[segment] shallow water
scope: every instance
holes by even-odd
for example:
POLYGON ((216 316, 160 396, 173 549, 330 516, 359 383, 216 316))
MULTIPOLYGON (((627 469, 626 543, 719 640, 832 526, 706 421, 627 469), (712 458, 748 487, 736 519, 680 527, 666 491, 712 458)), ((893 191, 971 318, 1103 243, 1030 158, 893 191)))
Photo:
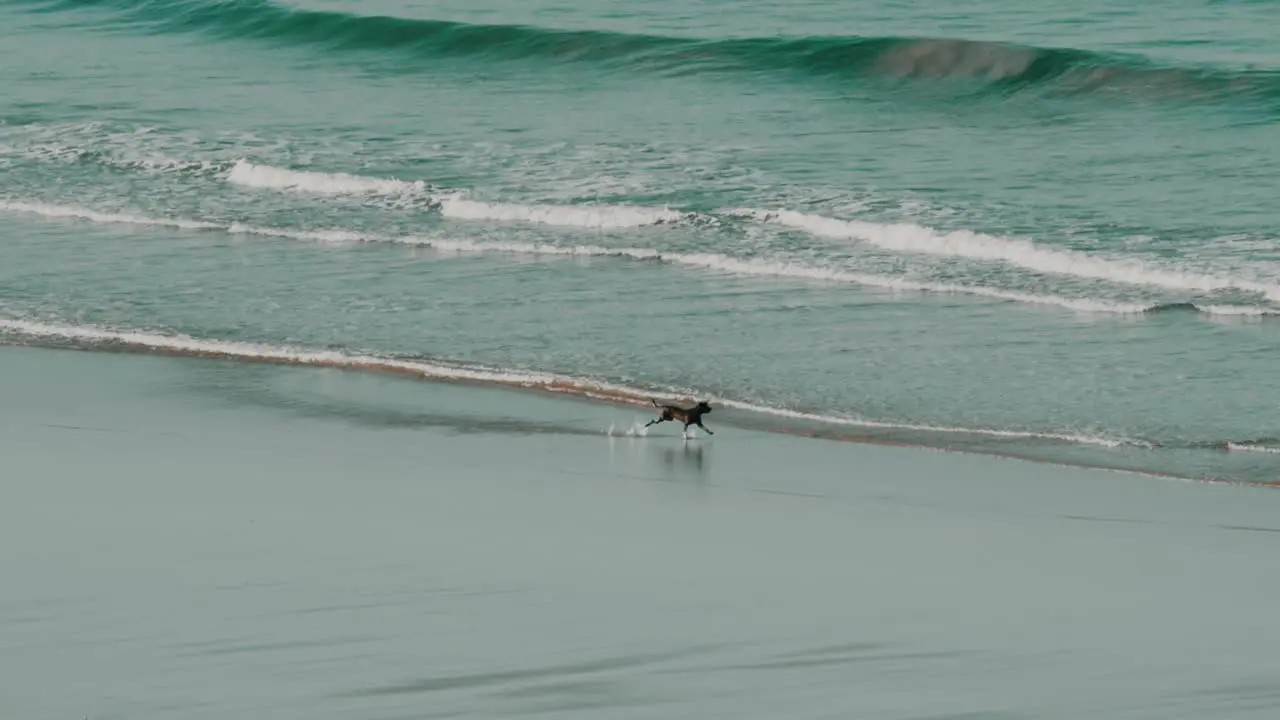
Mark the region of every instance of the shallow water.
POLYGON ((1280 167, 1280 69, 1267 4, 1178 2, 1153 10, 1117 10, 1101 3, 970 7, 808 2, 781 10, 767 3, 483 3, 62 0, 7 3, 0 11, 0 328, 11 340, 88 342, 102 328, 136 339, 138 333, 487 367, 660 394, 709 396, 765 426, 826 420, 822 431, 1209 478, 1271 482, 1275 477, 1277 384, 1269 382, 1280 301, 1275 178, 1280 167))

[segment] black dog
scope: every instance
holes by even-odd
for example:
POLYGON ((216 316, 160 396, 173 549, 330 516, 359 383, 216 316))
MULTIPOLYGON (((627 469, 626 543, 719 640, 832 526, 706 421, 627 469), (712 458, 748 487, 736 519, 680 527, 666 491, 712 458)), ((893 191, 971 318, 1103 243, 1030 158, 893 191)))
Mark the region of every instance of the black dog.
POLYGON ((703 425, 701 419, 704 414, 710 413, 712 409, 706 401, 700 401, 695 407, 687 409, 671 405, 661 405, 651 399, 654 406, 659 408, 661 412, 660 417, 647 423, 644 427, 648 427, 652 425, 666 421, 678 421, 683 423, 686 435, 689 425, 696 425, 711 435, 715 434, 703 425))

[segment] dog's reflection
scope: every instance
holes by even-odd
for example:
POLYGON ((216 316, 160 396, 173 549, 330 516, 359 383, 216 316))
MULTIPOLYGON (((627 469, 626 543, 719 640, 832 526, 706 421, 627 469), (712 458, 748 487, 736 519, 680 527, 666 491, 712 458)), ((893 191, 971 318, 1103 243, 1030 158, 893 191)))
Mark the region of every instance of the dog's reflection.
POLYGON ((674 481, 681 481, 690 480, 700 483, 705 482, 707 475, 708 467, 707 454, 704 446, 700 443, 686 441, 682 443, 680 447, 663 447, 655 448, 664 475, 674 481))

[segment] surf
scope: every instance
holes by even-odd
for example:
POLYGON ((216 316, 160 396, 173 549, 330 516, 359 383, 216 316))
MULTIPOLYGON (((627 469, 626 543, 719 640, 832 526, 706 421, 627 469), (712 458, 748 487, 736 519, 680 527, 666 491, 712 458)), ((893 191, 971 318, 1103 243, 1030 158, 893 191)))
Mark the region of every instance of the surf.
MULTIPOLYGON (((710 218, 738 218, 798 230, 819 238, 856 241, 890 252, 997 262, 1027 271, 1128 285, 1197 292, 1240 291, 1256 294, 1272 302, 1280 302, 1280 284, 1212 274, 1190 269, 1163 267, 1135 258, 1109 258, 1040 245, 1022 238, 1007 238, 970 230, 941 231, 914 223, 894 223, 837 218, 782 209, 734 208, 708 214, 710 218)), ((459 219, 513 221, 602 229, 630 228, 697 220, 697 213, 629 206, 555 206, 490 203, 465 199, 462 193, 423 196, 444 216, 459 219)), ((227 176, 229 182, 250 187, 329 194, 355 194, 422 195, 427 186, 421 181, 388 180, 347 174, 288 170, 239 161, 227 176)), ((1216 304, 1217 314, 1268 314, 1267 309, 1239 310, 1216 304)))
MULTIPOLYGON (((299 228, 263 226, 237 221, 226 223, 186 218, 154 218, 139 214, 105 212, 83 207, 0 199, 0 212, 28 214, 55 220, 76 220, 102 224, 118 224, 191 231, 215 232, 327 244, 378 244, 419 246, 447 253, 476 254, 508 254, 559 257, 584 257, 660 263, 704 271, 745 276, 855 285, 898 293, 961 295, 1032 305, 1046 305, 1081 313, 1140 315, 1184 308, 1208 315, 1261 316, 1280 313, 1280 308, 1184 302, 1129 302, 1087 297, 1073 298, 1050 294, 1039 294, 988 286, 911 279, 906 277, 860 272, 846 268, 802 263, 780 258, 740 257, 713 252, 697 253, 628 246, 567 245, 522 241, 484 240, 385 234, 336 228, 299 228)), ((1222 287, 1240 287, 1243 283, 1223 281, 1222 287)), ((580 208, 583 217, 592 217, 590 209, 580 208)), ((1180 286, 1193 288, 1204 287, 1203 283, 1180 286)))
POLYGON ((256 236, 332 244, 369 244, 409 245, 450 253, 507 254, 561 257, 588 257, 659 263, 715 273, 810 282, 849 284, 896 293, 960 295, 1017 303, 1052 306, 1075 312, 1130 315, 1145 313, 1158 306, 1150 303, 1121 302, 1091 298, 1071 298, 1047 294, 1041 295, 986 286, 916 280, 904 277, 866 273, 838 267, 805 264, 784 259, 746 258, 717 253, 695 253, 626 246, 562 245, 521 241, 486 241, 452 238, 388 235, 335 228, 314 229, 261 226, 240 222, 220 223, 182 218, 154 218, 128 213, 107 213, 85 208, 32 202, 0 200, 0 212, 16 212, 59 220, 78 220, 109 224, 129 224, 150 227, 256 236))
POLYGON ((1205 292, 1240 290, 1261 295, 1271 301, 1280 301, 1280 285, 1239 278, 1226 277, 1189 270, 1157 267, 1137 259, 1112 259, 1041 246, 1027 240, 1005 238, 968 230, 941 232, 924 226, 839 219, 784 210, 774 211, 747 209, 735 213, 758 220, 800 230, 818 237, 860 241, 888 251, 999 262, 1030 271, 1131 285, 1146 285, 1178 290, 1205 292))

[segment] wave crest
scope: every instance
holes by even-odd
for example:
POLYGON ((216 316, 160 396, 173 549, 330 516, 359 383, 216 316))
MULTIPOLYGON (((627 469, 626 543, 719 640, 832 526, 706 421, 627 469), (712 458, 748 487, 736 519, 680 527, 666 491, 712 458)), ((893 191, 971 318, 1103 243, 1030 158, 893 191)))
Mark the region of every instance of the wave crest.
POLYGON ((443 194, 441 189, 421 181, 409 181, 340 173, 291 170, 239 160, 226 174, 227 181, 244 187, 334 195, 416 196, 446 217, 459 219, 522 222, 602 230, 609 229, 635 228, 677 222, 686 215, 669 209, 620 205, 561 205, 496 203, 467 199, 460 193, 443 194))
POLYGON ((92 222, 167 227, 182 229, 219 231, 324 243, 381 243, 414 245, 448 252, 471 253, 502 253, 551 256, 608 257, 662 263, 707 271, 738 275, 850 284, 896 292, 966 295, 1019 303, 1054 306, 1081 313, 1142 314, 1160 306, 1087 298, 1070 298, 1053 295, 1041 295, 984 286, 922 281, 901 277, 857 272, 841 268, 802 264, 780 259, 742 258, 716 253, 690 253, 635 247, 607 247, 591 245, 556 245, 517 241, 475 241, 460 239, 408 236, 390 236, 339 229, 310 229, 265 227, 236 222, 225 225, 210 222, 182 219, 159 219, 129 214, 105 213, 77 207, 0 200, 0 211, 21 212, 47 217, 87 220, 92 222))
POLYGON ((1203 98, 1265 98, 1273 102, 1280 94, 1280 73, 1270 70, 1241 70, 1188 66, 1162 66, 1142 57, 1073 49, 1045 48, 957 38, 827 36, 706 39, 587 30, 573 31, 518 25, 493 25, 369 15, 291 7, 267 0, 60 0, 53 8, 108 7, 119 11, 119 26, 132 31, 196 32, 230 40, 253 39, 281 44, 312 46, 324 52, 393 52, 399 61, 467 57, 509 61, 580 62, 661 72, 773 72, 812 77, 869 75, 902 78, 960 78, 985 82, 1004 94, 1025 87, 1048 86, 1074 92, 1094 92, 1119 89, 1144 97, 1203 98))
POLYGON ((229 182, 246 187, 304 191, 309 193, 338 195, 361 194, 396 195, 422 193, 432 189, 425 182, 378 178, 348 174, 293 170, 252 163, 242 159, 236 162, 227 173, 226 178, 229 182))
POLYGON ((189 230, 213 231, 333 244, 378 243, 420 246, 446 252, 469 253, 496 253, 572 257, 605 257, 663 263, 706 271, 739 275, 851 284, 895 292, 965 295, 1026 304, 1054 306, 1076 312, 1131 315, 1185 310, 1210 315, 1264 316, 1280 313, 1280 308, 1237 305, 1199 305, 1188 302, 1146 303, 1034 294, 994 287, 908 279, 904 277, 857 272, 838 267, 804 264, 781 259, 743 258, 717 253, 692 253, 637 247, 611 247, 592 245, 559 245, 519 241, 475 241, 462 239, 414 236, 393 236, 335 228, 310 229, 260 226, 239 222, 225 224, 181 218, 155 218, 129 213, 110 213, 85 208, 24 201, 0 200, 0 212, 26 213, 54 219, 74 219, 105 224, 126 224, 189 230))
MULTIPOLYGON (((942 232, 914 224, 894 224, 838 219, 784 210, 772 211, 748 209, 733 211, 738 215, 803 231, 819 237, 861 241, 888 251, 999 262, 1031 271, 1131 285, 1143 285, 1201 292, 1236 290, 1259 294, 1271 301, 1280 301, 1280 285, 1186 270, 1160 268, 1134 259, 1111 259, 1045 247, 1025 240, 1005 238, 966 230, 942 232)), ((1221 314, 1263 314, 1222 306, 1212 306, 1221 314)))

